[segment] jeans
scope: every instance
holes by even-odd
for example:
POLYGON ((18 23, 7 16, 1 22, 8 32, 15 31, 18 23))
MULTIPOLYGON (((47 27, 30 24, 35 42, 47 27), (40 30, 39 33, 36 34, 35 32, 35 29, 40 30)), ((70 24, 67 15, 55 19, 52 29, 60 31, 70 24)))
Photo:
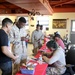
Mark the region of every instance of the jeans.
POLYGON ((0 68, 2 71, 2 75, 12 75, 12 61, 7 61, 9 62, 1 63, 0 64, 0 68))
POLYGON ((28 43, 29 42, 25 42, 26 46, 27 49, 28 43))

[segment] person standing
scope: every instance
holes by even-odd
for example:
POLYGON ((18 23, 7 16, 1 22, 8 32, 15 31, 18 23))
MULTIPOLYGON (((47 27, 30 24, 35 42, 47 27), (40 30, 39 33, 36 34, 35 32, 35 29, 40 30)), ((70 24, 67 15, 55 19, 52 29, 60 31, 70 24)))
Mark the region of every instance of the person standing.
POLYGON ((8 35, 10 30, 13 23, 12 22, 9 18, 5 18, 4 20, 3 18, 2 24, 2 28, 0 30, 0 68, 2 71, 2 75, 12 75, 12 63, 11 59, 15 60, 19 57, 18 56, 14 56, 10 51, 8 48, 9 45, 7 44, 9 43, 8 40, 9 42, 8 35))
POLYGON ((30 39, 30 31, 28 31, 26 37, 25 36, 26 40, 25 38, 26 49, 28 47, 28 43, 30 39))
POLYGON ((12 29, 9 36, 10 37, 10 41, 12 45, 13 53, 15 55, 19 55, 19 58, 15 61, 14 68, 14 72, 15 74, 18 70, 19 72, 20 66, 21 65, 23 64, 21 63, 26 63, 27 51, 25 43, 25 39, 27 38, 25 38, 27 34, 25 28, 26 19, 24 17, 20 17, 17 23, 15 24, 17 25, 13 25, 12 29))
POLYGON ((31 40, 33 44, 34 49, 33 50, 35 56, 38 50, 36 49, 39 49, 42 45, 42 41, 44 38, 44 36, 41 30, 40 29, 40 25, 37 25, 36 28, 37 29, 32 32, 31 40))
POLYGON ((43 28, 43 25, 40 25, 40 29, 42 32, 43 28))

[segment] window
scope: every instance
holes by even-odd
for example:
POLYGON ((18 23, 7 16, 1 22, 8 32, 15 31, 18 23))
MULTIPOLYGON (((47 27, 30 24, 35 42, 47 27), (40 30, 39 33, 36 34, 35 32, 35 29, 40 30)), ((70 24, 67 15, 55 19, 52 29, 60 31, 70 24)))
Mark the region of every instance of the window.
POLYGON ((75 32, 75 20, 72 20, 72 32, 75 32))
POLYGON ((36 21, 37 19, 37 25, 39 20, 39 24, 42 25, 43 25, 43 30, 47 30, 45 29, 49 27, 49 16, 37 16, 36 21))

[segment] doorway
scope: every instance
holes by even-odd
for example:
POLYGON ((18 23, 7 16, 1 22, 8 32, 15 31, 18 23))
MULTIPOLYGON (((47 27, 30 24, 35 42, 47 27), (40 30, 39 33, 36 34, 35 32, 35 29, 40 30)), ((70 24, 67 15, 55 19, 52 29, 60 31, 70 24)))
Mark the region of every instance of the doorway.
POLYGON ((71 20, 71 29, 70 36, 70 40, 72 44, 75 44, 75 20, 71 20))

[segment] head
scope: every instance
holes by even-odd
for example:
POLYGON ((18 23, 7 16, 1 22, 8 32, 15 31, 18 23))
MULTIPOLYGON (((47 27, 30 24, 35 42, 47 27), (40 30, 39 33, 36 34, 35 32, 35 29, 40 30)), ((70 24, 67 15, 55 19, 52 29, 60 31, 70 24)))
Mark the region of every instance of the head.
POLYGON ((43 30, 43 25, 40 25, 40 30, 43 30))
POLYGON ((13 24, 13 22, 8 18, 6 18, 2 20, 2 28, 5 28, 8 33, 9 33, 13 24))
POLYGON ((47 42, 46 47, 47 45, 48 49, 53 51, 57 50, 58 46, 56 42, 54 40, 50 40, 52 41, 47 42))
POLYGON ((36 30, 40 30, 40 25, 37 25, 36 28, 36 30))
POLYGON ((54 36, 54 40, 56 40, 56 41, 62 38, 61 37, 59 34, 57 34, 54 36))
POLYGON ((18 21, 17 26, 19 28, 23 28, 24 27, 26 23, 26 19, 24 17, 20 17, 18 21))
POLYGON ((55 33, 54 31, 54 35, 59 34, 60 36, 60 32, 56 31, 55 33))

